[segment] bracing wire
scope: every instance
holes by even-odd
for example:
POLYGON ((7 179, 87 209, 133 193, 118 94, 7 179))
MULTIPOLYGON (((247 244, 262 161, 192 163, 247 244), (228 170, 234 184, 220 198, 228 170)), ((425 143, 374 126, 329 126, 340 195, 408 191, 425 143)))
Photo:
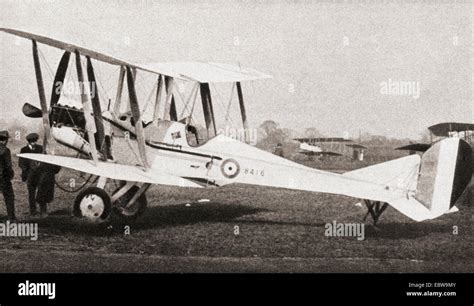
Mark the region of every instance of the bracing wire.
POLYGON ((45 64, 49 75, 52 81, 53 79, 54 81, 54 73, 44 55, 42 51, 38 47, 39 54, 42 60, 45 64))
MULTIPOLYGON (((213 83, 211 83, 212 85, 213 90, 215 91, 218 97, 218 99, 217 99, 220 105, 223 109, 225 112, 226 108, 223 102, 222 96, 219 92, 216 87, 213 83)), ((228 121, 233 126, 235 126, 231 118, 229 116, 228 121)), ((225 122, 226 124, 228 123, 226 122, 225 122)))
POLYGON ((150 92, 147 97, 143 109, 141 116, 143 116, 147 110, 151 100, 152 100, 153 94, 155 94, 158 89, 158 85, 156 81, 156 85, 151 88, 150 92), (155 86, 156 88, 156 90, 155 91, 155 86))
POLYGON ((192 118, 196 96, 198 85, 198 83, 196 83, 193 87, 185 103, 184 102, 184 107, 180 115, 180 118, 183 118, 185 113, 188 109, 188 107, 194 95, 194 99, 192 107, 189 113, 189 117, 190 115, 192 118))
POLYGON ((194 110, 196 103, 199 90, 199 83, 196 83, 195 86, 195 88, 193 102, 190 112, 191 119, 191 123, 194 125, 196 124, 194 120, 194 110))
POLYGON ((235 91, 236 83, 234 82, 232 86, 231 92, 227 109, 227 112, 225 117, 225 121, 226 125, 227 123, 228 122, 230 113, 231 105, 233 99, 234 91, 235 91))

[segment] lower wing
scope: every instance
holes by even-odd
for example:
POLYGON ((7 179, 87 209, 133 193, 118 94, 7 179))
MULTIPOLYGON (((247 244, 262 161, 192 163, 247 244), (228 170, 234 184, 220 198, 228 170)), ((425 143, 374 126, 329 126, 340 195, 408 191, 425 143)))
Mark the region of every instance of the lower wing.
POLYGON ((26 154, 18 154, 18 156, 24 158, 55 165, 91 174, 117 180, 145 183, 176 186, 185 187, 197 187, 201 188, 201 186, 186 179, 151 169, 146 171, 139 167, 135 166, 119 164, 111 162, 103 162, 99 161, 96 166, 91 160, 52 155, 24 153, 26 154))

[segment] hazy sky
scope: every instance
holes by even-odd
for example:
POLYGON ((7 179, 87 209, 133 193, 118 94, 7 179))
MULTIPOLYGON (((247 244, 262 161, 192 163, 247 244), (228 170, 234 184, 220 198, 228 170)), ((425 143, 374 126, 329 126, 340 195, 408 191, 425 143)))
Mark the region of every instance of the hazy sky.
MULTIPOLYGON (((0 0, 0 26, 17 28, 74 42, 136 62, 163 61, 217 61, 251 67, 274 76, 271 80, 259 81, 244 85, 250 124, 255 127, 268 118, 278 122, 281 126, 301 131, 308 127, 314 126, 327 135, 338 136, 346 132, 356 136, 360 131, 397 137, 416 137, 429 125, 446 121, 474 122, 473 91, 474 45, 473 28, 474 10, 469 1, 460 1, 456 4, 443 4, 439 1, 384 1, 390 4, 375 5, 373 1, 254 1, 250 0, 232 1, 114 1, 4 1, 0 0), (400 82, 409 82, 402 93, 395 91, 400 82)), ((31 55, 31 43, 0 32, 1 81, 0 88, 1 118, 25 120, 20 111, 24 101, 39 105, 31 55)), ((110 97, 116 97, 113 87, 118 75, 116 67, 104 67, 99 73, 110 97)), ((60 56, 58 51, 45 46, 39 46, 50 66, 55 69, 60 56)), ((142 85, 143 93, 152 85, 142 85)), ((47 71, 45 66, 43 73, 47 79, 47 71)))

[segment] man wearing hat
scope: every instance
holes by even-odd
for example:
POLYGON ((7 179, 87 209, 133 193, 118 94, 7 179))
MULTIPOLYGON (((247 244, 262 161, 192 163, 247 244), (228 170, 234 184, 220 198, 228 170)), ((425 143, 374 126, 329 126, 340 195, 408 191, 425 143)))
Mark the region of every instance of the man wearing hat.
POLYGON ((11 221, 16 221, 15 213, 14 200, 14 192, 12 186, 11 181, 14 176, 14 172, 12 167, 11 156, 11 152, 7 146, 9 137, 8 131, 0 131, 0 187, 5 201, 8 218, 11 221))
MULTIPOLYGON (((40 167, 40 163, 36 161, 23 158, 19 158, 19 165, 22 171, 21 177, 23 182, 27 183, 29 206, 31 215, 37 215, 36 196, 40 178, 41 174, 40 167)), ((20 153, 37 153, 39 154, 43 153, 43 147, 37 143, 39 135, 35 133, 29 133, 26 137, 28 144, 22 148, 21 147, 20 153)))
MULTIPOLYGON (((29 206, 31 215, 37 215, 37 203, 39 204, 41 216, 47 216, 47 204, 53 201, 54 195, 55 174, 59 173, 60 167, 27 159, 21 158, 20 157, 19 164, 22 171, 22 180, 27 183, 29 203, 29 206)), ((28 143, 26 146, 21 149, 20 153, 30 153, 43 154, 43 146, 37 144, 39 135, 35 133, 31 133, 26 136, 28 143)))

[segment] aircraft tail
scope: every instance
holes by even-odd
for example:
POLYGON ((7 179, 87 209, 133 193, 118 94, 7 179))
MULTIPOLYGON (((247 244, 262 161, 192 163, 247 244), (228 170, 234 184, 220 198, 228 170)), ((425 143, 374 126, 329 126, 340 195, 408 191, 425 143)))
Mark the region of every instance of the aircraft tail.
POLYGON ((453 209, 454 205, 468 185, 472 176, 472 150, 468 143, 461 139, 455 138, 447 138, 435 144, 427 151, 423 154, 420 167, 417 190, 415 198, 433 214, 433 218, 448 212, 453 209))
POLYGON ((386 190, 392 191, 387 197, 386 202, 407 216, 417 221, 436 218, 443 214, 458 211, 454 205, 469 183, 472 176, 472 151, 468 143, 458 138, 446 138, 434 144, 423 154, 421 158, 417 155, 412 155, 384 163, 349 172, 343 175, 379 184, 384 186, 386 190))

